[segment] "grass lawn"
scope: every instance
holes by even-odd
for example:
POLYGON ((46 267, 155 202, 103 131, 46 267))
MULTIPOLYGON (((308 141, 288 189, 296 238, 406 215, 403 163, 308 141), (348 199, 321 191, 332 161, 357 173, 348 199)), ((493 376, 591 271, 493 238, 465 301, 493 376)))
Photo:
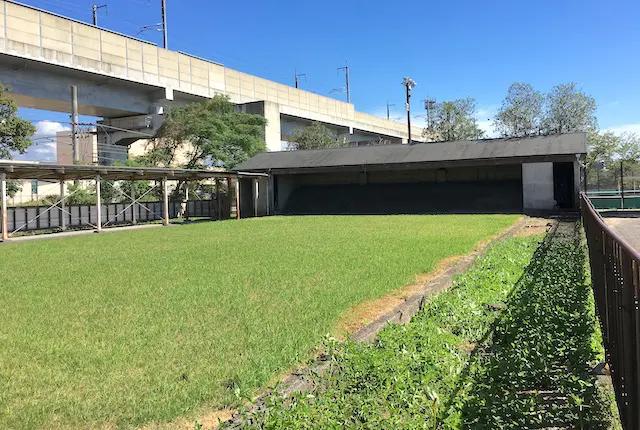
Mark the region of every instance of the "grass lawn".
POLYGON ((518 218, 510 215, 452 215, 444 216, 380 216, 282 217, 209 223, 4 245, 0 246, 0 428, 128 427, 193 415, 203 410, 231 404, 240 396, 248 396, 278 373, 309 356, 347 308, 410 283, 416 274, 430 272, 441 258, 469 252, 476 243, 503 230, 518 218))

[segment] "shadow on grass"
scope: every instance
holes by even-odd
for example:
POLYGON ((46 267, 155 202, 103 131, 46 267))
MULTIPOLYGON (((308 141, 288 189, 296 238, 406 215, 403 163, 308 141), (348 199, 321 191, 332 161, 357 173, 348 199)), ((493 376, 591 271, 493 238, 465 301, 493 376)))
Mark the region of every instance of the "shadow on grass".
POLYGON ((561 223, 559 230, 549 234, 536 252, 530 264, 509 298, 503 312, 476 348, 468 365, 463 372, 455 393, 449 397, 450 403, 443 409, 451 420, 453 416, 464 428, 546 428, 551 427, 596 429, 609 427, 611 418, 609 400, 590 371, 597 359, 599 347, 594 340, 596 327, 593 312, 593 300, 585 272, 586 256, 581 244, 578 224, 561 223))

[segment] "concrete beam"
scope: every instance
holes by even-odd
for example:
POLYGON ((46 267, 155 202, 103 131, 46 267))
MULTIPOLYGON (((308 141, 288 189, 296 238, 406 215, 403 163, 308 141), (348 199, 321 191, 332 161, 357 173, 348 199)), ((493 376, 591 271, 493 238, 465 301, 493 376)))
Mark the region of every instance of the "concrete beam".
POLYGON ((22 66, 3 61, 8 56, 0 55, 0 82, 11 87, 11 95, 19 106, 61 112, 70 112, 70 98, 69 93, 71 85, 76 85, 78 90, 79 114, 84 115, 106 117, 116 117, 150 113, 151 106, 150 93, 133 90, 123 85, 116 80, 100 82, 89 80, 85 78, 55 73, 55 69, 46 70, 30 67, 29 63, 23 63, 22 66))

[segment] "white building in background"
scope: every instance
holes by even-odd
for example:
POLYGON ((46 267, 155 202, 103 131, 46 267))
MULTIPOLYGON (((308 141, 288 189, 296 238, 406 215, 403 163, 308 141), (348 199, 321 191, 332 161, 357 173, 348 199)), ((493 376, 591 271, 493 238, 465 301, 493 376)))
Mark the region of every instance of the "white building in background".
MULTIPOLYGON (((8 204, 11 206, 18 206, 32 201, 41 200, 47 196, 54 195, 58 196, 60 193, 60 186, 59 182, 44 181, 43 180, 35 180, 24 181, 20 181, 21 186, 14 196, 8 198, 8 204)), ((50 202, 55 204, 55 201, 50 202)))

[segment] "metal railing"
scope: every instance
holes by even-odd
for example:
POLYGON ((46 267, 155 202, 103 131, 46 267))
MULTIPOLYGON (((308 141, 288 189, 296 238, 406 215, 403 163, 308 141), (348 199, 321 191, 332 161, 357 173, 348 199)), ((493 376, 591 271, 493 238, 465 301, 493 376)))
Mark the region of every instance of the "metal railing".
POLYGON ((587 196, 583 193, 581 197, 581 211, 588 244, 591 267, 591 276, 597 312, 601 325, 606 356, 606 360, 609 366, 623 429, 640 429, 640 312, 639 308, 640 294, 640 253, 631 246, 606 224, 595 209, 587 196))
MULTIPOLYGON (((9 232, 47 230, 64 227, 92 227, 97 221, 97 210, 94 204, 85 204, 83 205, 66 205, 63 211, 58 205, 50 206, 24 206, 8 207, 7 212, 7 226, 9 232)), ((123 203, 102 204, 101 219, 103 226, 149 222, 164 219, 163 202, 140 202, 134 205, 123 203)), ((222 205, 218 205, 215 200, 192 200, 187 202, 183 214, 185 218, 210 218, 216 220, 229 219, 231 215, 231 209, 225 196, 221 195, 222 205)), ((182 208, 182 201, 170 201, 168 206, 170 219, 178 217, 182 208)))

